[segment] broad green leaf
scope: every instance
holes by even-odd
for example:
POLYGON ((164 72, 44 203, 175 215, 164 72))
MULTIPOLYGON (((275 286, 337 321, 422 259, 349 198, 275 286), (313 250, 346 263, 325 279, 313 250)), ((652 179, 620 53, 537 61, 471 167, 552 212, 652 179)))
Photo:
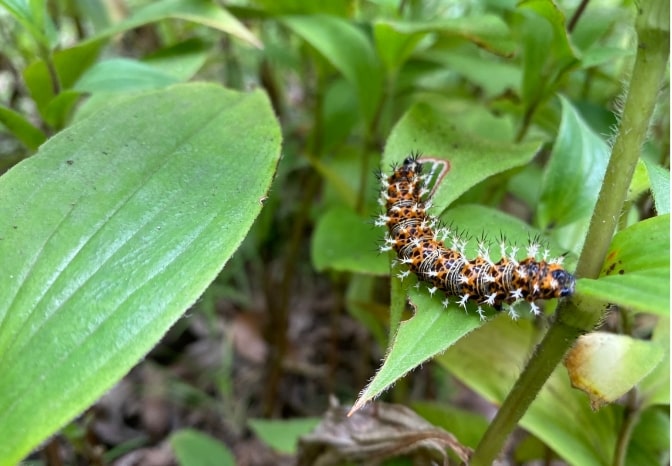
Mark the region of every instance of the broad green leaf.
POLYGON ((504 122, 477 110, 467 110, 454 113, 440 110, 426 104, 417 104, 409 109, 394 128, 387 142, 382 163, 383 172, 388 173, 390 165, 401 163, 412 152, 420 152, 424 156, 436 158, 447 161, 449 165, 449 170, 435 194, 432 203, 439 208, 444 208, 470 188, 492 175, 523 165, 531 161, 541 146, 541 142, 535 141, 516 144, 498 139, 489 139, 486 127, 490 129, 490 134, 497 134, 497 130, 492 130, 493 126, 503 126, 504 122))
POLYGON ((182 429, 172 434, 169 441, 178 462, 179 466, 235 466, 235 458, 229 450, 221 441, 217 440, 206 434, 192 429, 182 429))
POLYGON ((313 15, 309 16, 289 16, 280 19, 285 25, 314 48, 356 88, 361 110, 367 121, 372 120, 378 108, 382 94, 382 79, 381 68, 373 46, 364 32, 347 20, 332 16, 322 15, 313 15))
POLYGON ((387 255, 379 253, 378 248, 383 237, 383 230, 374 226, 371 219, 358 216, 353 210, 346 207, 334 207, 321 216, 316 226, 311 243, 311 255, 315 269, 322 272, 327 269, 384 275, 389 274, 389 265, 387 255))
POLYGON ((666 214, 639 222, 621 231, 614 236, 599 278, 595 280, 582 280, 577 285, 577 292, 600 299, 604 301, 642 312, 650 312, 669 316, 670 301, 669 296, 670 277, 669 250, 669 241, 670 215, 666 214))
MULTIPOLYGON (((571 388, 566 371, 561 366, 553 373, 521 421, 521 426, 539 438, 570 464, 590 466, 606 466, 610 464, 617 438, 618 427, 622 417, 617 408, 610 406, 598 412, 591 411, 584 394, 571 388), (585 429, 576 426, 591 426, 585 429)), ((541 335, 533 322, 524 320, 515 322, 502 315, 473 332, 438 357, 437 361, 473 390, 492 403, 501 404, 508 393, 541 335)))
POLYGON ((288 454, 295 454, 296 452, 299 437, 312 431, 320 422, 320 418, 301 418, 297 419, 281 420, 257 419, 250 419, 248 423, 250 427, 259 438, 265 443, 277 451, 288 454))
POLYGON ((210 0, 162 0, 151 2, 134 12, 130 17, 95 35, 92 39, 106 38, 128 30, 169 18, 183 19, 223 31, 258 48, 262 48, 259 39, 236 18, 224 8, 210 0))
POLYGON ((16 166, 0 178, 0 257, 4 258, 0 283, 0 445, 0 466, 15 464, 33 448, 102 395, 136 363, 199 296, 238 247, 260 211, 279 157, 281 135, 268 100, 262 92, 243 94, 206 84, 182 85, 134 97, 103 110, 63 131, 40 148, 38 154, 16 166))
POLYGON ((128 92, 157 89, 169 86, 178 82, 176 77, 159 70, 152 66, 138 61, 124 58, 114 58, 96 63, 84 73, 73 88, 80 92, 96 93, 101 92, 128 92))
POLYGON ((649 341, 639 340, 626 335, 620 335, 604 332, 594 332, 580 336, 565 358, 564 363, 568 371, 572 386, 585 392, 590 398, 591 407, 596 410, 614 401, 622 396, 636 385, 660 363, 663 358, 664 352, 663 346, 649 341))
POLYGON ((562 108, 562 118, 559 130, 543 180, 543 186, 537 215, 539 226, 544 229, 566 225, 582 219, 588 219, 595 205, 608 160, 609 149, 603 139, 592 131, 570 103, 564 97, 560 97, 562 108))
MULTIPOLYGON (((417 289, 408 283, 404 282, 405 287, 416 310, 415 315, 409 320, 401 324, 391 344, 382 366, 368 386, 360 395, 353 409, 358 409, 364 404, 374 398, 408 372, 432 357, 444 351, 469 332, 482 324, 473 306, 469 305, 466 311, 455 304, 455 298, 451 299, 452 304, 445 308, 442 304, 443 296, 430 296, 424 285, 417 289)), ((479 235, 484 231, 496 231, 493 243, 502 235, 508 239, 507 243, 522 246, 519 255, 524 253, 524 246, 530 238, 539 234, 518 220, 503 213, 477 205, 464 205, 447 211, 440 219, 445 222, 454 225, 467 236, 479 235)), ((476 242, 472 241, 466 251, 467 258, 475 257, 476 242)), ((490 252, 494 261, 499 248, 498 247, 490 252)), ((521 304, 519 310, 524 313, 528 310, 527 305, 521 304)), ((496 312, 492 309, 489 314, 496 312)))
MULTIPOLYGON (((96 60, 103 44, 103 40, 84 42, 70 48, 54 52, 53 57, 54 67, 58 76, 58 85, 54 82, 44 61, 38 60, 25 68, 23 75, 27 86, 41 114, 45 117, 48 106, 57 95, 55 88, 59 87, 59 92, 70 89, 80 77, 96 60)), ((62 118, 56 118, 52 113, 49 117, 49 121, 62 121, 62 118)))
POLYGON ((10 108, 0 105, 0 123, 15 137, 25 146, 32 151, 36 150, 46 139, 46 135, 42 131, 27 120, 24 116, 10 108))

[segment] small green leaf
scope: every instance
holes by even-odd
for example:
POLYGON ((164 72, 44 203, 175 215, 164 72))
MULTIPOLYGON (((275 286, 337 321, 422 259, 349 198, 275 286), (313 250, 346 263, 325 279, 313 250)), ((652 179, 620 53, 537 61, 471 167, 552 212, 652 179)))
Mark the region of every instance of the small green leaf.
POLYGON ((315 269, 322 272, 326 269, 383 275, 389 274, 388 255, 379 253, 378 248, 383 236, 383 230, 374 226, 372 220, 356 215, 353 210, 345 207, 335 207, 326 212, 318 221, 311 242, 311 255, 315 269))
POLYGON ((582 279, 577 284, 577 292, 600 299, 606 302, 615 304, 643 312, 651 312, 663 315, 669 315, 670 302, 669 295, 670 272, 669 267, 669 235, 670 215, 666 214, 639 222, 621 231, 614 236, 599 278, 595 280, 582 279))
POLYGON ((562 118, 559 131, 543 181, 543 186, 537 215, 539 226, 543 229, 562 226, 589 217, 595 205, 608 160, 608 146, 598 135, 594 133, 572 106, 564 97, 560 97, 562 105, 562 118))
POLYGON ((30 123, 24 116, 10 108, 0 105, 0 123, 25 146, 30 150, 34 151, 46 140, 46 136, 41 130, 30 123))
POLYGON ((660 166, 644 160, 646 166, 651 187, 651 192, 655 203, 656 211, 659 215, 668 214, 670 213, 670 171, 660 166))
POLYGON ((358 99, 363 114, 369 122, 376 113, 382 94, 382 76, 378 58, 370 41, 362 31, 350 22, 337 17, 324 15, 313 15, 309 16, 290 16, 282 18, 281 21, 313 47, 357 89, 358 99))
POLYGON ((379 395, 407 373, 430 358, 442 352, 468 333, 481 325, 477 313, 467 313, 454 304, 444 308, 441 303, 441 297, 437 296, 431 298, 427 293, 411 289, 411 299, 415 306, 415 315, 410 319, 401 323, 382 365, 372 380, 360 394, 351 411, 354 412, 379 395))
POLYGON ((664 351, 661 345, 647 341, 638 340, 626 335, 620 335, 603 332, 592 332, 579 338, 567 355, 564 361, 573 387, 584 391, 590 398, 591 407, 597 410, 606 404, 611 403, 622 396, 636 385, 644 377, 652 371, 663 359, 664 351))
POLYGON ((312 431, 320 422, 320 418, 303 418, 299 419, 279 420, 257 419, 250 419, 248 423, 250 427, 259 438, 278 452, 289 454, 295 454, 297 449, 298 441, 299 437, 312 431))
POLYGON ((205 63, 209 54, 209 45, 203 41, 196 39, 190 39, 161 49, 143 58, 143 63, 150 65, 155 69, 157 69, 176 78, 179 82, 185 82, 192 78, 205 63))
POLYGON ((453 113, 436 109, 426 104, 416 104, 407 111, 394 128, 387 142, 382 163, 383 172, 388 173, 390 165, 399 164, 412 152, 419 152, 424 156, 436 158, 447 161, 449 165, 449 170, 435 194, 433 200, 434 206, 443 209, 474 185, 495 174, 526 164, 534 157, 541 146, 540 140, 515 144, 495 138, 489 139, 484 133, 488 127, 490 134, 496 134, 500 130, 492 128, 507 124, 478 110, 467 110, 453 113))
POLYGON ((397 71, 413 52, 417 44, 430 32, 422 30, 415 32, 410 32, 399 28, 399 23, 391 22, 385 20, 373 22, 373 31, 375 39, 376 49, 383 63, 388 71, 397 71))
POLYGON ((205 289, 240 244, 258 214, 274 173, 280 150, 280 132, 268 99, 260 92, 243 94, 206 84, 192 84, 141 95, 102 110, 57 135, 42 146, 36 155, 14 167, 0 178, 0 253, 3 275, 0 284, 0 448, 0 466, 11 465, 97 399, 143 357, 205 289))
POLYGON ((221 442, 204 433, 191 429, 182 429, 172 434, 169 441, 180 466, 235 466, 235 459, 227 447, 221 442))
POLYGON ((651 341, 657 344, 664 349, 664 360, 648 376, 644 378, 640 384, 639 394, 642 400, 643 406, 660 405, 670 405, 670 321, 669 317, 660 317, 655 327, 651 341))
MULTIPOLYGON (((53 57, 54 66, 58 76, 59 92, 71 89, 77 80, 96 60, 103 44, 102 40, 95 41, 91 40, 77 45, 70 48, 54 52, 53 57)), ((33 99, 37 105, 40 112, 44 116, 47 111, 48 106, 57 95, 56 90, 57 88, 47 66, 44 61, 39 60, 26 67, 23 73, 24 79, 33 99)), ((63 119, 52 114, 44 120, 62 121, 63 119)))
POLYGON ((375 22, 374 27, 377 48, 383 61, 391 71, 401 66, 411 54, 419 41, 429 34, 437 35, 439 39, 432 50, 460 50, 455 45, 454 38, 459 38, 472 43, 479 47, 501 56, 511 56, 515 50, 515 45, 511 37, 511 33, 507 24, 500 16, 488 14, 478 14, 453 18, 422 21, 385 20, 375 22))
POLYGON ((532 108, 552 94, 558 85, 561 76, 578 63, 578 58, 571 44, 565 24, 565 17, 556 4, 550 0, 524 0, 518 4, 518 11, 524 14, 523 29, 523 74, 522 95, 526 108, 532 108))
POLYGON ((670 422, 669 409, 661 409, 657 407, 651 407, 643 411, 632 433, 631 441, 628 446, 627 455, 624 464, 628 465, 647 466, 660 466, 668 461, 670 449, 670 422))
POLYGON ((9 0, 0 0, 0 6, 2 6, 32 35, 34 40, 44 49, 51 49, 54 37, 53 31, 54 29, 51 20, 47 14, 47 2, 43 1, 9 0))
POLYGON ((519 67, 507 62, 496 60, 486 55, 474 54, 472 50, 466 51, 447 49, 432 49, 418 54, 421 58, 441 65, 456 72, 484 91, 485 96, 494 99, 508 91, 516 91, 522 78, 522 73, 519 67), (492 76, 497 76, 497 79, 492 79, 492 76))
POLYGON ((80 92, 96 93, 101 92, 128 92, 157 89, 178 83, 178 79, 171 75, 163 72, 150 65, 134 60, 123 58, 115 58, 96 63, 84 73, 73 88, 80 92))

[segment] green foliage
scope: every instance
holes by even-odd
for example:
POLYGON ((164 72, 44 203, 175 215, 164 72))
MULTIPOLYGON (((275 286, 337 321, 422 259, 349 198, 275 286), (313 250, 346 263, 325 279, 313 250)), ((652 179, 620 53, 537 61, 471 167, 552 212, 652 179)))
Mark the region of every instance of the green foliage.
POLYGON ((235 466, 235 458, 223 444, 210 436, 191 429, 183 429, 172 434, 170 440, 171 446, 175 452, 179 466, 235 466))
MULTIPOLYGON (((407 373, 434 357, 441 382, 455 379, 501 409, 489 427, 479 415, 448 409, 444 403, 418 403, 418 411, 474 449, 473 464, 490 464, 517 422, 534 437, 511 446, 516 458, 547 459, 549 449, 570 464, 656 464, 669 450, 669 102, 657 93, 668 84, 669 2, 650 0, 631 5, 591 1, 585 10, 550 0, 451 2, 352 2, 248 1, 223 9, 221 2, 194 0, 144 1, 117 20, 98 2, 0 1, 4 53, 14 78, 15 96, 0 92, 0 133, 11 145, 0 157, 0 260, 3 276, 0 287, 0 465, 13 464, 94 402, 138 362, 207 288, 208 304, 233 294, 237 302, 254 302, 255 283, 265 292, 269 321, 265 344, 270 345, 264 413, 278 412, 278 386, 288 352, 290 301, 300 277, 314 273, 301 261, 310 257, 314 271, 330 276, 336 302, 388 349, 382 365, 355 403, 357 409, 395 386, 391 396, 404 403, 407 373), (540 325, 534 325, 522 306, 519 323, 488 310, 486 321, 417 287, 414 278, 400 282, 390 256, 377 253, 383 233, 370 220, 380 213, 374 170, 386 173, 414 150, 447 164, 448 170, 433 196, 431 213, 469 237, 484 237, 495 246, 501 236, 522 248, 537 236, 578 275, 576 296, 562 304, 548 303, 540 325), (624 398, 593 412, 587 396, 572 388, 561 358, 580 334, 591 332, 599 324, 614 334, 620 364, 597 352, 587 378, 597 389, 615 379, 624 398), (604 319, 607 305, 618 307, 618 319, 604 319), (285 138, 283 158, 279 165, 281 122, 285 138), (226 89, 264 88, 250 93, 226 89), (212 282, 242 243, 238 254, 212 282), (407 319, 409 298, 414 314, 407 319)), ((234 458, 222 444, 194 430, 174 433, 170 442, 181 464, 233 464, 234 458)), ((295 453, 292 444, 315 420, 248 421, 253 434, 282 452, 295 453)), ((345 396, 354 399, 361 386, 350 386, 345 396)))
POLYGON ((301 419, 281 420, 251 419, 248 421, 251 428, 261 440, 278 451, 289 454, 296 453, 296 449, 299 437, 312 431, 319 423, 320 419, 302 418, 301 419))

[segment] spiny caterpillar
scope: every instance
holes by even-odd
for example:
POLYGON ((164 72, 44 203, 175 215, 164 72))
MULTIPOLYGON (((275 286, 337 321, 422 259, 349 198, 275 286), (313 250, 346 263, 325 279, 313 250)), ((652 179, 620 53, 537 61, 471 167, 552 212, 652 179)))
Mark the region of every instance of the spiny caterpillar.
POLYGON ((527 259, 516 261, 517 246, 508 247, 502 240, 500 246, 502 258, 496 263, 491 260, 484 240, 479 241, 477 258, 470 260, 466 259, 464 253, 466 243, 445 227, 440 227, 437 219, 427 214, 430 202, 424 200, 429 192, 427 175, 422 175, 422 166, 417 153, 405 159, 401 166, 396 167, 389 177, 379 176, 383 187, 381 199, 386 211, 375 222, 377 226, 387 226, 388 230, 381 251, 395 250, 400 263, 407 265, 410 270, 402 271, 398 276, 403 279, 413 271, 421 281, 428 282, 430 295, 439 290, 445 293, 444 307, 449 304, 449 296, 457 296, 459 305, 466 309, 467 300, 477 301, 480 319, 485 319, 481 305, 486 304, 500 311, 504 304, 512 318, 518 317, 513 306, 522 301, 528 301, 535 316, 540 311, 534 300, 559 298, 569 296, 574 292, 575 278, 560 266, 561 259, 548 260, 548 251, 543 252, 543 260, 536 260, 540 247, 537 241, 532 241, 527 249, 527 259), (453 248, 448 248, 444 243, 450 237, 453 248))

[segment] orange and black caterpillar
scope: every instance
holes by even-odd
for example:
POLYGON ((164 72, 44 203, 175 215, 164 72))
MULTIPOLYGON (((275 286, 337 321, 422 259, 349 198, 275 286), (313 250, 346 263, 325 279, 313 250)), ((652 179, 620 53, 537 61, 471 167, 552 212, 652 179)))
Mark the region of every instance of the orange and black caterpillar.
POLYGON ((411 155, 387 177, 380 175, 380 180, 383 186, 381 202, 385 207, 385 212, 377 220, 375 224, 389 228, 381 252, 394 249, 400 262, 407 265, 409 269, 400 273, 399 277, 404 278, 412 271, 423 281, 429 283, 431 295, 439 290, 445 293, 444 307, 448 305, 448 296, 458 297, 458 304, 466 309, 466 303, 470 300, 478 302, 478 314, 483 318, 482 303, 499 310, 506 305, 511 315, 516 316, 513 305, 521 301, 527 301, 536 315, 540 311, 534 300, 558 298, 569 296, 574 292, 575 278, 560 266, 561 260, 536 260, 540 245, 534 240, 527 249, 528 258, 518 261, 515 257, 518 248, 511 247, 511 253, 507 255, 507 247, 502 240, 501 246, 502 258, 496 263, 490 259, 484 241, 479 242, 479 254, 474 260, 467 260, 464 255, 465 243, 447 229, 439 226, 438 220, 428 215, 429 201, 423 200, 429 192, 427 178, 422 173, 422 165, 418 155, 411 155), (444 241, 451 236, 453 249, 446 247, 444 241))

